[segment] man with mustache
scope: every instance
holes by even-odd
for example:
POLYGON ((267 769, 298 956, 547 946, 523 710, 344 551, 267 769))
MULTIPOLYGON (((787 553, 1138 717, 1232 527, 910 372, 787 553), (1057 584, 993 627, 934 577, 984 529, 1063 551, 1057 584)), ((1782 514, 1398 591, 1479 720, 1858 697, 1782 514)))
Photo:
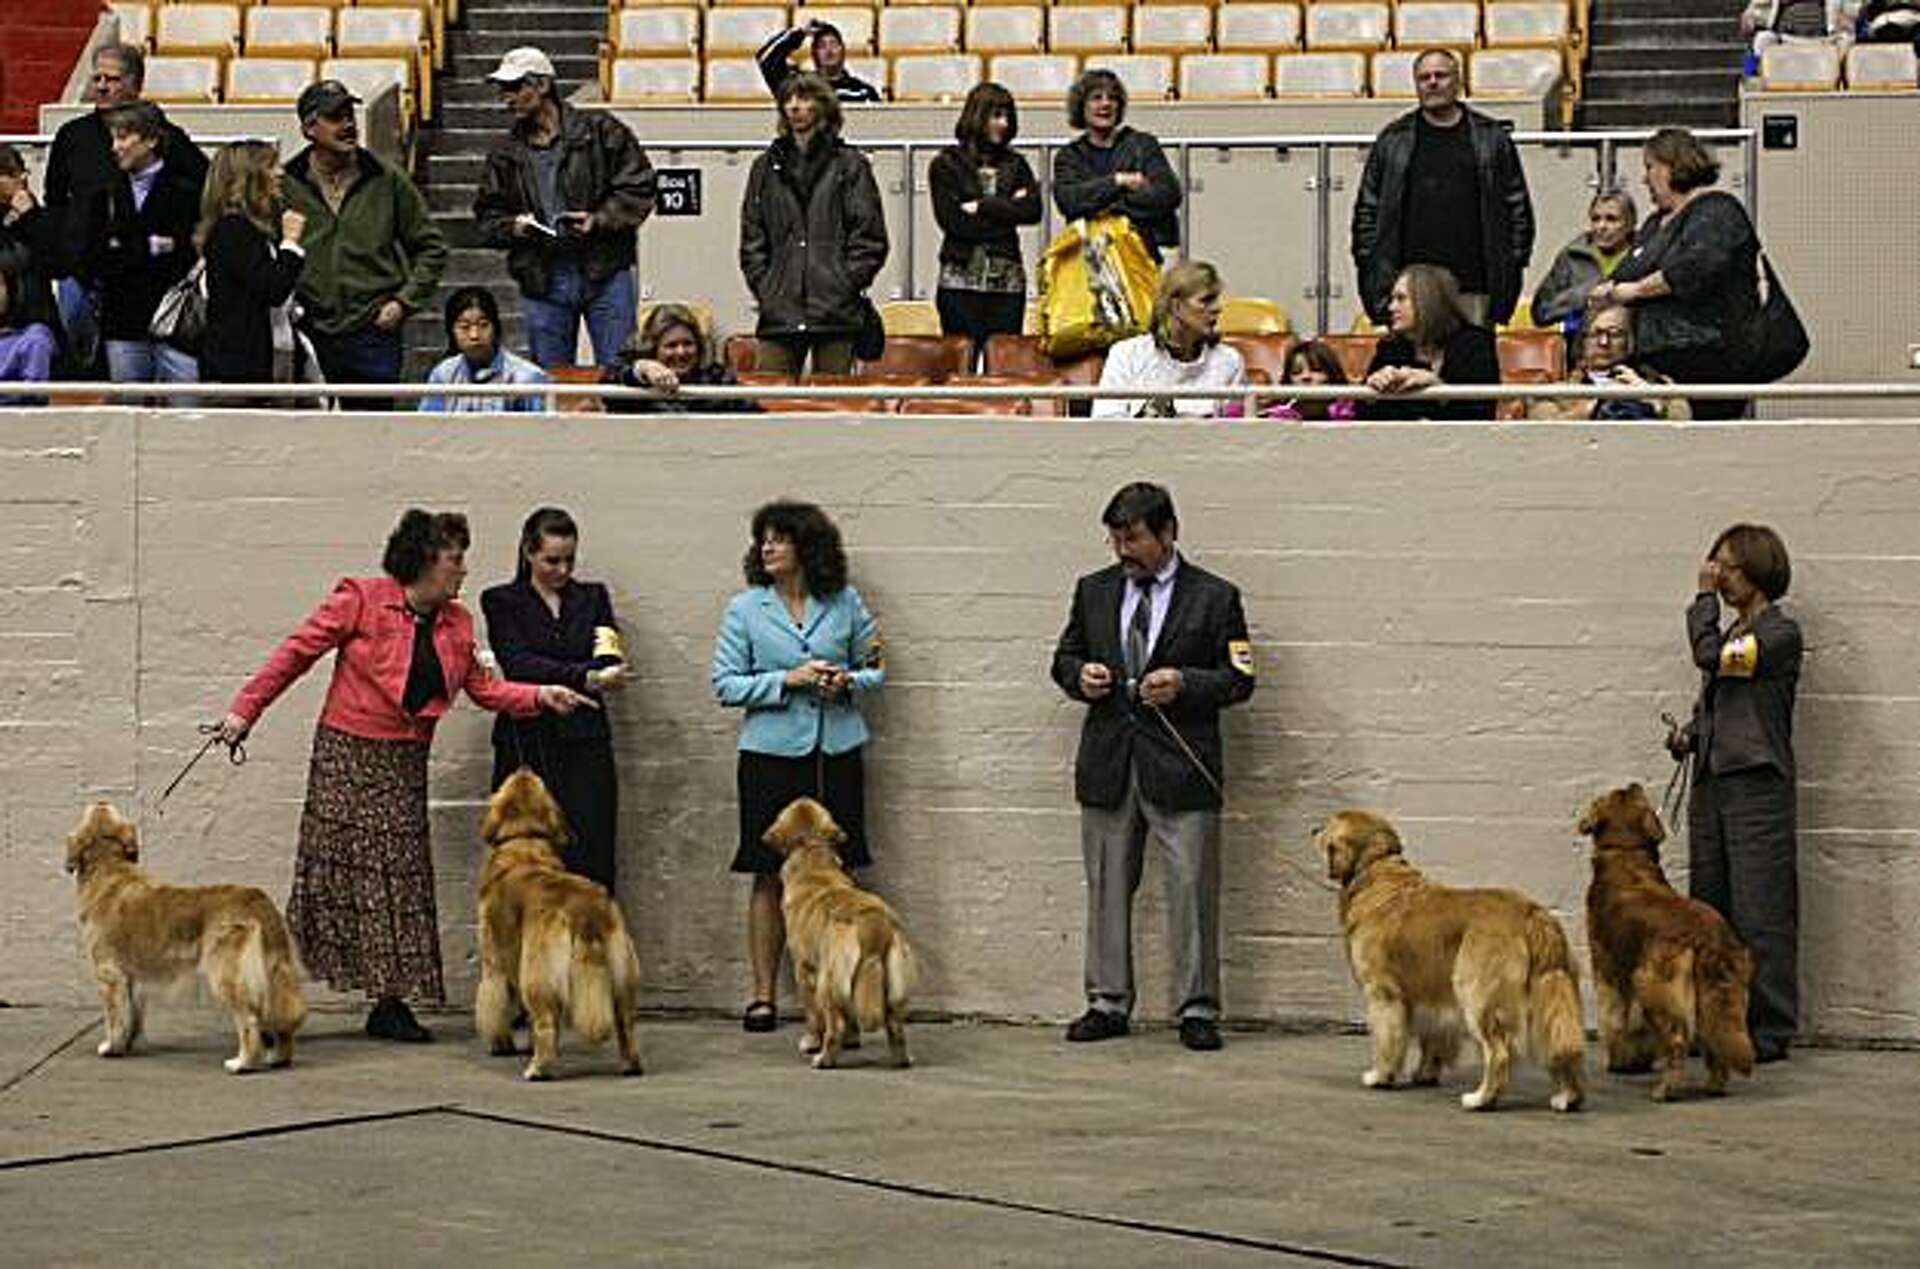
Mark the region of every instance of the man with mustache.
MULTIPOLYGON (((339 80, 319 80, 303 91, 295 105, 309 145, 285 165, 284 191, 289 204, 307 218, 303 242, 308 260, 296 293, 304 312, 303 325, 328 383, 395 383, 400 380, 404 355, 402 328, 407 314, 434 305, 448 255, 444 236, 431 219, 426 201, 408 175, 360 146, 354 108, 360 100, 339 80)), ((358 399, 351 403, 357 408, 392 409, 392 399, 358 399)))

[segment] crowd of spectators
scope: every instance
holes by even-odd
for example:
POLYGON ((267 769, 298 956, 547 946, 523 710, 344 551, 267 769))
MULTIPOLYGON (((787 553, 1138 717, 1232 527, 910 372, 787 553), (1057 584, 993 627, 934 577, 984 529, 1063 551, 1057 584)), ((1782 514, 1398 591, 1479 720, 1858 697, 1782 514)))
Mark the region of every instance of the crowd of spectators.
MULTIPOLYGON (((282 164, 271 143, 235 142, 208 158, 159 107, 141 98, 144 62, 137 46, 104 45, 93 55, 92 111, 63 125, 51 144, 42 206, 17 152, 0 144, 0 380, 97 379, 144 383, 400 383, 407 316, 436 307, 448 246, 410 175, 362 146, 353 92, 334 79, 310 85, 295 104, 305 145, 282 164), (198 319, 180 321, 181 297, 199 291, 198 319)), ((432 385, 548 384, 548 368, 572 367, 583 324, 603 382, 658 390, 731 383, 706 320, 684 304, 657 305, 638 330, 637 234, 656 204, 656 175, 636 136, 611 112, 578 109, 561 98, 548 55, 530 46, 509 51, 489 76, 511 121, 486 163, 473 211, 481 242, 502 250, 526 320, 530 359, 508 349, 499 296, 463 286, 443 305, 447 352, 428 376, 432 385)), ((1276 395, 1257 406, 1267 418, 1485 418, 1493 403, 1421 399, 1426 387, 1500 382, 1494 328, 1514 317, 1534 244, 1535 215, 1520 155, 1503 125, 1463 104, 1459 56, 1435 47, 1414 60, 1418 107, 1385 125, 1369 150, 1349 229, 1359 296, 1382 334, 1364 379, 1374 397, 1333 403, 1276 395)), ((869 291, 892 250, 881 195, 868 159, 842 137, 842 101, 872 101, 873 87, 847 74, 840 33, 817 20, 772 38, 760 59, 777 107, 776 135, 753 163, 740 209, 739 268, 756 304, 754 370, 787 377, 850 374, 881 335, 869 291), (791 65, 801 43, 812 51, 812 71, 791 65)), ((1755 231, 1738 200, 1717 190, 1714 157, 1685 130, 1665 129, 1643 152, 1652 215, 1638 226, 1633 197, 1613 187, 1592 198, 1588 231, 1561 249, 1536 291, 1529 316, 1577 339, 1598 304, 1611 316, 1600 347, 1577 342, 1565 370, 1585 382, 1739 382, 1738 336, 1758 308, 1755 231)), ((1095 402, 1094 417, 1239 415, 1243 405, 1180 392, 1244 387, 1247 366, 1218 330, 1225 282, 1210 264, 1178 258, 1182 186, 1156 136, 1127 125, 1127 87, 1111 70, 1090 68, 1071 86, 1066 115, 1079 134, 1055 155, 1050 195, 1064 219, 1124 215, 1164 272, 1144 332, 1109 348, 1099 383, 1138 393, 1095 402)), ((928 176, 941 238, 936 306, 943 332, 968 337, 977 364, 993 336, 1021 332, 1029 280, 1019 230, 1042 219, 1045 190, 1015 144, 1019 104, 1001 84, 976 85, 928 176)), ((1338 356, 1311 342, 1287 358, 1282 386, 1346 383, 1338 356)), ((543 411, 547 393, 503 396, 428 395, 425 411, 543 411)), ((614 400, 622 413, 693 408, 670 397, 614 400)), ((1770 29, 1798 21, 1794 0, 1780 0, 1761 15, 1770 29)), ((1698 401, 1695 417, 1738 416, 1746 403, 1698 401)), ((1568 408, 1547 404, 1538 416, 1637 417, 1568 408)), ((752 408, 745 396, 700 408, 752 408)))

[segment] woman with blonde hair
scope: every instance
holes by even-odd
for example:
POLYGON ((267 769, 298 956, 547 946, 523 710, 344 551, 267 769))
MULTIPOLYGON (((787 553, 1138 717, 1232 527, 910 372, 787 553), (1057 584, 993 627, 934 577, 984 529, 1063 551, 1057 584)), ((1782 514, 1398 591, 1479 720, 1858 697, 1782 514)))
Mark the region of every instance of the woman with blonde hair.
MULTIPOLYGON (((673 394, 681 385, 729 386, 738 384, 732 372, 713 358, 710 343, 699 316, 689 307, 678 303, 655 304, 622 349, 616 364, 604 371, 603 382, 630 387, 653 387, 673 394)), ((667 396, 651 398, 613 398, 606 405, 612 413, 760 413, 759 403, 746 399, 684 398, 667 396)))
POLYGON ((300 244, 306 217, 284 205, 281 195, 282 175, 276 148, 269 142, 242 141, 226 145, 213 158, 202 194, 202 217, 197 235, 206 269, 207 318, 200 356, 201 380, 226 383, 294 382, 297 345, 287 305, 306 263, 300 244))
POLYGON ((1140 398, 1102 398, 1093 402, 1093 418, 1164 417, 1211 417, 1221 413, 1222 399, 1148 395, 1183 388, 1227 388, 1245 383, 1244 363, 1239 351, 1220 341, 1218 326, 1222 303, 1222 282, 1215 267, 1205 262, 1188 260, 1176 264, 1163 273, 1150 315, 1147 333, 1114 344, 1103 366, 1100 388, 1140 388, 1140 398))
MULTIPOLYGON (((1364 382, 1383 397, 1409 396, 1434 385, 1499 384, 1500 372, 1494 335, 1469 320, 1454 275, 1444 267, 1425 263, 1406 266, 1394 281, 1388 304, 1390 333, 1379 341, 1364 382)), ((1495 414, 1494 401, 1425 402, 1376 398, 1362 402, 1361 417, 1369 419, 1491 420, 1495 414)))

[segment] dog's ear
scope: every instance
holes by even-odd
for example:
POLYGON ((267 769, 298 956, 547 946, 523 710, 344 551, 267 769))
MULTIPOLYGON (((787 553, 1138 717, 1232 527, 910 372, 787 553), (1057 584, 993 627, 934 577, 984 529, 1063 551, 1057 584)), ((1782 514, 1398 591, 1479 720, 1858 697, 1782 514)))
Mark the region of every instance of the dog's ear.
POLYGON ((1602 808, 1605 798, 1595 798, 1589 805, 1578 821, 1577 830, 1581 835, 1591 838, 1598 832, 1602 821, 1603 813, 1602 808))

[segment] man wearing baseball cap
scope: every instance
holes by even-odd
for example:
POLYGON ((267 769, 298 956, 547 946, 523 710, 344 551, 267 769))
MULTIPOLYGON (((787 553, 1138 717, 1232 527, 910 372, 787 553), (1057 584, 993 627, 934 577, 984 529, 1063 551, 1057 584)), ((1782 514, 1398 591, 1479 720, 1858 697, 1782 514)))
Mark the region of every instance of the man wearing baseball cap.
MULTIPOLYGON (((342 82, 327 78, 305 88, 295 105, 308 146, 286 163, 284 189, 288 204, 307 218, 302 244, 308 256, 296 293, 304 311, 303 328, 314 346, 324 377, 331 383, 399 383, 404 361, 403 322, 409 313, 434 306, 447 258, 446 240, 429 215, 427 203, 408 175, 360 146, 354 108, 360 102, 342 82)), ((359 400, 354 403, 370 409, 392 409, 392 399, 359 400)))
POLYGON ((638 228, 655 207, 655 174, 632 131, 609 111, 579 111, 560 98, 551 59, 537 47, 511 49, 489 76, 513 120, 507 137, 488 154, 473 211, 485 243, 506 249, 508 270, 521 290, 532 359, 546 368, 574 365, 581 321, 585 320, 597 365, 614 366, 636 323, 638 296, 635 273, 638 228))
POLYGON ((782 84, 797 71, 790 58, 802 43, 808 43, 815 70, 833 88, 836 99, 844 103, 880 103, 883 99, 881 93, 870 83, 847 72, 844 39, 839 29, 826 21, 814 18, 802 26, 774 35, 757 51, 756 60, 771 92, 778 98, 782 84))

